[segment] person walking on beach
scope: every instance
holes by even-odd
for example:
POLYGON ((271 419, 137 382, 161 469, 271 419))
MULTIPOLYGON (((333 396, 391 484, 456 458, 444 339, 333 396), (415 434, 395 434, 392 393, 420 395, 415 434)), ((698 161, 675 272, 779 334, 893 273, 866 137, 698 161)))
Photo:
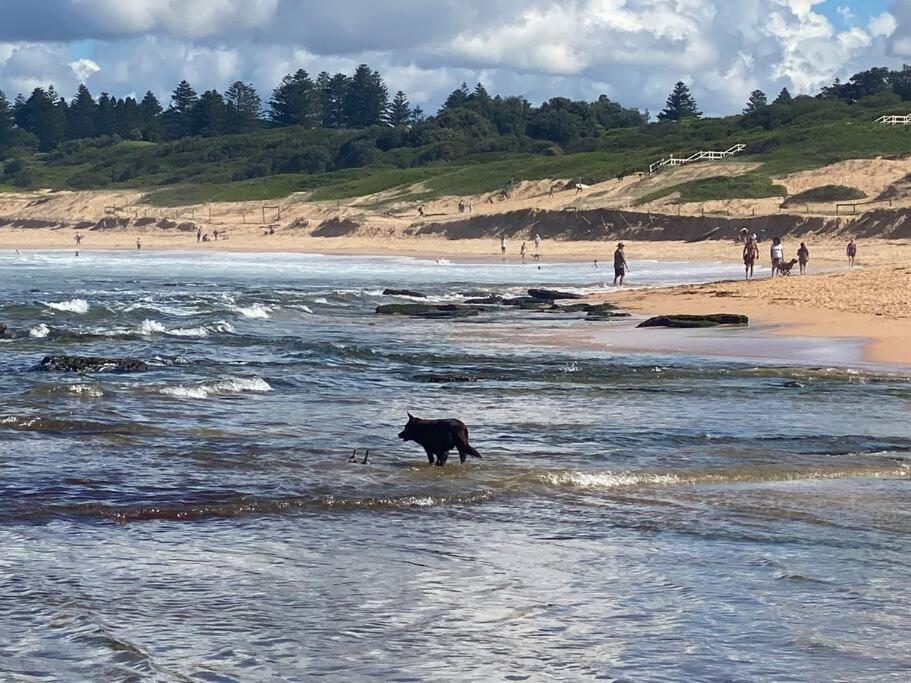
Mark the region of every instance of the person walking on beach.
POLYGON ((202 232, 200 227, 197 231, 196 235, 196 239, 197 243, 201 242, 202 240, 202 232))
POLYGON ((614 286, 618 286, 618 280, 621 287, 624 281, 625 274, 629 268, 625 258, 624 249, 625 245, 621 242, 618 245, 614 253, 614 267, 615 271, 614 286))
POLYGON ((855 259, 857 252, 857 245, 854 238, 852 237, 849 242, 846 249, 846 254, 848 258, 849 267, 853 268, 855 264, 855 259))
POLYGON ((136 243, 136 245, 137 251, 141 251, 142 246, 141 239, 142 238, 137 238, 136 243))
POLYGON ((783 255, 784 249, 780 237, 774 237, 770 251, 772 275, 773 279, 778 273, 779 265, 783 262, 783 255))
POLYGON ((464 214, 465 212, 465 204, 464 200, 460 200, 458 206, 458 210, 459 214, 464 214))
POLYGON ((74 238, 76 245, 77 249, 81 244, 82 238, 81 234, 77 231, 74 238))
POLYGON ((508 243, 504 235, 500 240, 501 256, 505 259, 508 243))
POLYGON ((520 252, 521 260, 523 264, 526 262, 526 257, 527 247, 526 242, 523 241, 520 248, 520 252))
POLYGON ((757 244, 750 238, 747 238, 747 240, 743 250, 743 258, 745 269, 745 279, 749 280, 753 278, 754 266, 759 253, 757 244))
POLYGON ((807 266, 809 259, 809 251, 804 242, 801 242, 797 254, 798 261, 801 275, 806 274, 807 266))

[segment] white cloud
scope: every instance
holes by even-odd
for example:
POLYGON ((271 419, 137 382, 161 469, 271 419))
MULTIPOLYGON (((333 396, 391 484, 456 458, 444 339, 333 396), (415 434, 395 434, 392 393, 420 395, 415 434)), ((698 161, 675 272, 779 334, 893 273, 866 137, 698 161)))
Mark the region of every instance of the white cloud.
POLYGON ((861 27, 853 18, 852 0, 843 0, 839 10, 847 25, 837 29, 819 9, 823 0, 438 0, 332 0, 88 0, 2 0, 0 10, 0 50, 0 88, 16 92, 28 84, 53 81, 68 93, 81 78, 95 91, 105 89, 119 94, 150 89, 163 96, 185 77, 199 90, 224 87, 237 78, 255 83, 265 98, 283 74, 302 67, 312 71, 350 71, 362 60, 384 72, 392 89, 404 88, 414 101, 434 108, 459 82, 483 80, 492 92, 523 94, 536 102, 551 95, 592 98, 603 92, 623 103, 656 110, 676 80, 689 80, 706 113, 738 111, 750 91, 759 87, 773 94, 786 85, 794 93, 814 91, 837 75, 842 77, 880 62, 895 65, 911 54, 911 0, 895 0, 890 8, 861 27), (62 46, 76 40, 92 40, 92 55, 74 61, 62 46))

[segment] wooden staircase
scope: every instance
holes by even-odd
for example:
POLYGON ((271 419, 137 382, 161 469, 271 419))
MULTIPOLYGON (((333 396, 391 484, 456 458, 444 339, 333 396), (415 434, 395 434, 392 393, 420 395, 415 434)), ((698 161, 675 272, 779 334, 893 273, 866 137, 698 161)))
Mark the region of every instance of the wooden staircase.
POLYGON ((724 151, 702 151, 695 153, 688 157, 676 157, 673 155, 667 158, 662 159, 650 165, 649 170, 649 174, 655 173, 665 167, 674 167, 705 160, 718 160, 728 158, 741 152, 747 147, 743 144, 738 144, 724 151))
POLYGON ((885 115, 878 118, 875 122, 884 125, 911 125, 911 114, 906 115, 885 115))

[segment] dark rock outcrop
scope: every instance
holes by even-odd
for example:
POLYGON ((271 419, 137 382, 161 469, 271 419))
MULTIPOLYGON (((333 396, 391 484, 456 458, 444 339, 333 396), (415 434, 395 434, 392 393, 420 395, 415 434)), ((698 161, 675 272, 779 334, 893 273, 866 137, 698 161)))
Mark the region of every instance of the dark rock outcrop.
POLYGON ((495 305, 504 303, 503 297, 496 295, 466 299, 464 303, 474 305, 495 305))
POLYGON ((543 289, 533 289, 528 289, 528 295, 536 299, 552 301, 559 300, 577 300, 585 298, 582 295, 574 293, 563 292, 555 290, 543 289))
POLYGON ((5 337, 7 332, 7 328, 5 324, 0 323, 0 338, 1 338, 5 337))
POLYGON ((400 315, 423 318, 456 318, 477 316, 479 312, 478 308, 456 304, 445 304, 435 305, 414 303, 416 304, 391 304, 381 305, 376 308, 376 313, 386 315, 400 315))
POLYGON ((383 295, 388 296, 404 296, 416 298, 426 298, 426 295, 420 292, 404 289, 392 289, 388 288, 383 291, 383 295))
POLYGON ((734 314, 711 314, 707 315, 669 315, 653 317, 639 324, 639 328, 657 327, 680 328, 699 328, 714 327, 722 325, 746 325, 749 321, 747 316, 734 314))
POLYGON ((51 372, 97 372, 106 371, 123 373, 144 371, 149 369, 148 364, 142 361, 128 358, 124 359, 97 357, 62 356, 46 356, 39 365, 38 369, 51 372))
POLYGON ((421 382, 435 384, 462 383, 472 383, 477 381, 477 378, 467 375, 445 374, 425 374, 423 375, 416 375, 414 379, 421 382))

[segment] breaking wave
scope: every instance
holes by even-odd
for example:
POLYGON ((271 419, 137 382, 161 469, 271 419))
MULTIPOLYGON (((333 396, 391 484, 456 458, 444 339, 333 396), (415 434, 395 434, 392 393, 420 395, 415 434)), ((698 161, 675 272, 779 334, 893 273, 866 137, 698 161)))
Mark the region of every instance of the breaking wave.
POLYGON ((39 339, 46 338, 50 333, 50 329, 45 323, 41 323, 29 329, 29 336, 32 338, 39 339))
POLYGON ((88 312, 90 307, 87 301, 83 299, 75 298, 67 301, 52 303, 45 303, 44 305, 54 310, 62 312, 67 312, 79 314, 84 314, 88 312))
POLYGON ((248 378, 235 378, 193 385, 182 385, 160 388, 160 393, 180 398, 203 400, 213 395, 227 395, 252 392, 257 393, 271 392, 274 388, 267 382, 258 376, 248 378))

